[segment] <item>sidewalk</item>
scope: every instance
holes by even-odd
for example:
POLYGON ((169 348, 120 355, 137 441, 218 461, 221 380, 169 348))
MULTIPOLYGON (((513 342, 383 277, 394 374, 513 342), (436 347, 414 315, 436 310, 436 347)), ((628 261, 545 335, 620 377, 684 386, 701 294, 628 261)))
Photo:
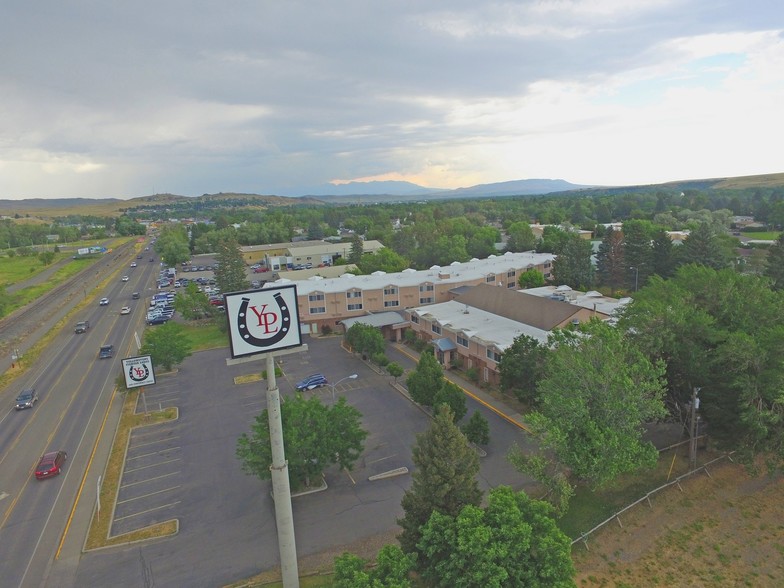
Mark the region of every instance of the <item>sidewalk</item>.
MULTIPOLYGON (((467 381, 449 370, 444 370, 444 377, 462 389, 464 393, 514 425, 528 433, 531 433, 525 424, 523 417, 519 412, 515 412, 507 405, 489 394, 471 382, 467 381)), ((390 348, 409 361, 396 361, 405 368, 413 369, 419 360, 420 354, 401 343, 392 343, 390 348)))

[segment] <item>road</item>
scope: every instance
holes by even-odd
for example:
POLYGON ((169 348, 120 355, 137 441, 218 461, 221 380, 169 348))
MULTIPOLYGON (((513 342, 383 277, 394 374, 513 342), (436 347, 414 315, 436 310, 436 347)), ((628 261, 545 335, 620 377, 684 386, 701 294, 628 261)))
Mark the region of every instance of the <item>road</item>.
POLYGON ((118 274, 100 294, 110 298, 109 306, 92 305, 75 314, 72 321, 89 320, 92 327, 84 334, 76 335, 71 324, 61 331, 35 366, 0 397, 0 562, 0 577, 3 587, 44 586, 66 528, 111 402, 121 358, 135 354, 134 330, 141 332, 147 300, 131 300, 132 291, 145 291, 159 269, 157 263, 145 263, 136 268, 129 268, 134 256, 129 249, 122 254, 122 260, 111 264, 118 274), (32 473, 42 453, 59 449, 65 450, 69 457, 60 476, 38 482, 32 473), (20 411, 13 410, 13 400, 20 389, 34 387, 40 396, 33 408, 20 411), (107 343, 115 345, 115 355, 112 359, 97 360, 99 346, 107 343), (127 304, 134 309, 130 315, 120 316, 120 308, 127 304), (129 282, 119 280, 122 274, 129 275, 129 282))

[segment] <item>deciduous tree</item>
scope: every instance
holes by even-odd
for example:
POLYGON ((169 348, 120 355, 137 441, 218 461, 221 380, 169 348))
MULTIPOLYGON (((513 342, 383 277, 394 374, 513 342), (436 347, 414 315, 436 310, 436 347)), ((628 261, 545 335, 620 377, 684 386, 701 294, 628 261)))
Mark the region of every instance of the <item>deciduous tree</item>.
POLYGON ((427 349, 421 354, 416 369, 410 372, 406 381, 406 385, 413 400, 419 404, 430 407, 433 406, 435 396, 441 388, 443 381, 443 370, 433 354, 431 349, 427 349))
POLYGON ((174 366, 179 364, 187 357, 191 355, 191 345, 188 338, 184 336, 184 326, 172 321, 154 328, 149 328, 145 331, 144 342, 139 352, 142 355, 150 355, 154 366, 161 367, 167 371, 171 370, 174 366))
POLYGON ((526 335, 519 335, 503 353, 499 365, 500 380, 502 387, 506 390, 512 391, 519 400, 532 404, 536 402, 538 384, 544 374, 543 369, 546 356, 547 348, 543 346, 535 339, 526 335))

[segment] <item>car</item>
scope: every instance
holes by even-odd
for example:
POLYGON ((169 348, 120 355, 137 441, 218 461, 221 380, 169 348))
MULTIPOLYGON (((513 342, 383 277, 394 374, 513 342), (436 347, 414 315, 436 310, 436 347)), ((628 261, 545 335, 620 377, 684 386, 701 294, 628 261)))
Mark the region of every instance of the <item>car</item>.
POLYGON ((328 385, 328 381, 324 375, 317 373, 309 376, 296 384, 296 389, 301 391, 306 390, 310 390, 328 385))
POLYGON ((121 281, 124 282, 128 282, 129 280, 129 276, 122 276, 121 281))
POLYGON ((102 345, 99 350, 99 359, 111 358, 113 355, 113 345, 109 344, 107 345, 102 345))
POLYGON ((140 299, 140 293, 138 292, 133 292, 132 295, 132 299, 140 299))
POLYGON ((164 324, 171 318, 164 315, 161 315, 147 320, 147 324, 150 325, 159 325, 164 324))
POLYGON ((63 466, 67 458, 67 453, 61 450, 44 454, 40 459, 35 470, 35 477, 39 480, 51 477, 60 474, 63 466))
POLYGON ((133 268, 137 267, 137 263, 136 262, 132 262, 130 265, 131 268, 133 268))
POLYGON ((99 304, 101 306, 105 306, 109 304, 109 299, 105 297, 100 299, 99 304))
POLYGON ((38 399, 38 396, 34 389, 25 389, 17 396, 15 403, 15 410, 22 410, 28 408, 32 408, 34 404, 38 399))
POLYGON ((131 310, 132 309, 128 306, 123 306, 120 311, 120 315, 126 315, 130 314, 131 310))
POLYGON ((135 258, 139 259, 142 259, 143 256, 140 254, 135 258))
POLYGON ((90 327, 90 325, 89 321, 84 320, 86 321, 80 321, 76 323, 74 332, 77 334, 86 333, 87 329, 88 331, 90 327))
POLYGON ((152 256, 150 259, 149 257, 149 262, 154 262, 155 260, 152 256))

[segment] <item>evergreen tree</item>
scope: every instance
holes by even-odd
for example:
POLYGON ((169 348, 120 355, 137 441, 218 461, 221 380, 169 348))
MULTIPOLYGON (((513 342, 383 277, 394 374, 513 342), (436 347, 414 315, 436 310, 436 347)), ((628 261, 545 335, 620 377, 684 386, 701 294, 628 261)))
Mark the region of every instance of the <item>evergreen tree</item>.
POLYGON ((403 530, 399 538, 402 550, 407 553, 418 553, 422 527, 434 512, 454 517, 467 505, 479 505, 482 495, 476 479, 479 469, 479 459, 476 453, 469 445, 465 436, 454 423, 448 407, 441 405, 431 426, 427 431, 418 435, 413 450, 412 458, 415 465, 411 488, 405 493, 401 503, 405 516, 397 521, 403 530))
POLYGON ((733 261, 732 252, 720 238, 711 225, 707 223, 701 223, 692 230, 679 249, 679 259, 682 264, 698 264, 717 270, 729 267, 733 261))
POLYGON ((364 242, 361 235, 355 233, 352 238, 351 243, 351 248, 350 252, 348 256, 348 262, 354 264, 360 264, 364 251, 364 242))
POLYGON ((431 348, 421 354, 419 361, 415 370, 410 373, 406 381, 406 385, 413 400, 421 405, 429 407, 433 405, 436 394, 441 389, 443 381, 443 370, 433 354, 431 348))
POLYGON ((245 263, 242 257, 242 253, 236 240, 232 236, 227 236, 217 243, 217 253, 216 258, 218 262, 218 267, 214 270, 215 279, 222 293, 237 292, 249 289, 249 284, 246 273, 245 263))
POLYGON ((627 269, 625 285, 628 290, 641 289, 647 282, 649 276, 653 274, 653 252, 651 244, 655 229, 650 221, 636 220, 632 219, 624 222, 622 229, 624 241, 624 257, 627 269))
POLYGON ((574 289, 582 289, 592 286, 594 270, 591 260, 592 248, 590 241, 582 239, 577 234, 569 233, 552 265, 553 276, 552 281, 560 285, 567 285, 574 289))
POLYGON ((664 229, 659 229, 655 231, 652 244, 652 255, 653 273, 661 277, 666 278, 670 277, 675 269, 675 258, 674 247, 671 239, 664 229))
POLYGON ((784 290, 784 233, 781 233, 775 243, 769 250, 767 258, 767 265, 765 269, 764 275, 771 279, 772 286, 776 290, 784 290))
POLYGON ((489 430, 489 424, 486 418, 477 409, 473 414, 462 430, 468 440, 472 443, 479 445, 484 445, 488 444, 490 439, 489 430))
POLYGON ((624 287, 627 280, 628 272, 628 266, 625 260, 624 251, 623 235, 610 226, 607 231, 603 240, 600 245, 596 256, 597 266, 597 276, 600 283, 609 286, 613 295, 617 289, 624 287))

